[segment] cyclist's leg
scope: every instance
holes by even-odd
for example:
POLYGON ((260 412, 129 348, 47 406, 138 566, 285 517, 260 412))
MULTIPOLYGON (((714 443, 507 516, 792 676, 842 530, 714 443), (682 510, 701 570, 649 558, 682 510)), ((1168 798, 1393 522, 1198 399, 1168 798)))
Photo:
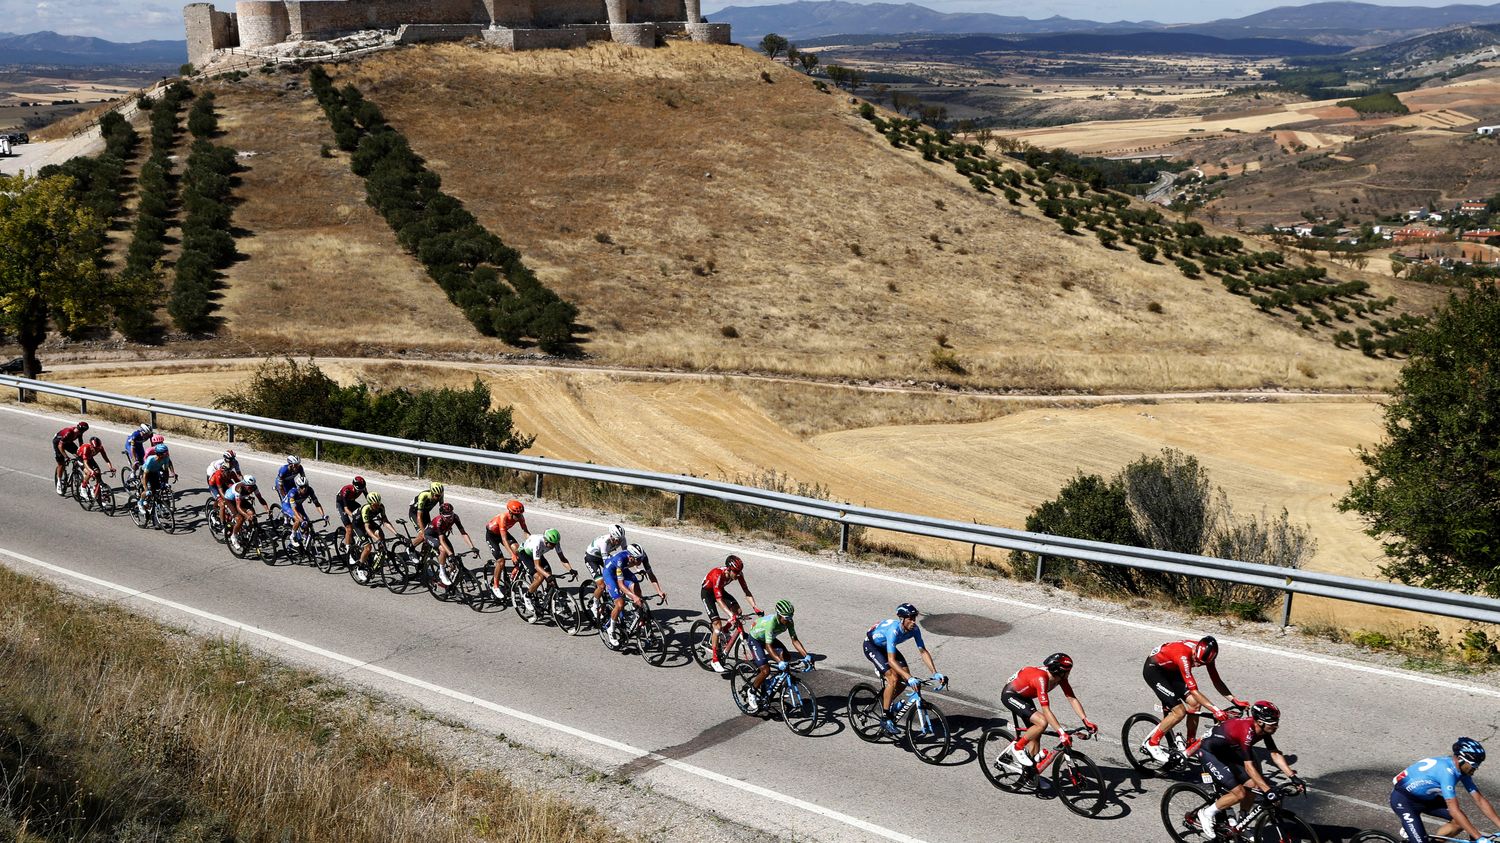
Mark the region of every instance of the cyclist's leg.
POLYGON ((747 636, 746 641, 757 669, 756 675, 751 681, 752 687, 758 692, 762 687, 770 671, 769 654, 767 649, 763 642, 756 638, 747 636))
POLYGON ((1143 678, 1148 686, 1161 703, 1164 714, 1163 718, 1148 739, 1148 743, 1153 746, 1159 744, 1162 735, 1169 731, 1182 720, 1185 714, 1183 699, 1186 689, 1181 677, 1174 671, 1170 671, 1158 665, 1151 659, 1147 659, 1143 669, 1143 678))
POLYGON ((1013 746, 1018 751, 1028 748, 1034 753, 1039 746, 1039 738, 1045 727, 1045 719, 1037 709, 1034 701, 1016 692, 1007 685, 1002 694, 1002 703, 1014 716, 1016 723, 1024 725, 1013 746))
POLYGON ((550 567, 543 558, 534 558, 531 560, 533 575, 531 583, 527 593, 534 596, 547 575, 551 573, 550 567))
POLYGON ((491 553, 493 566, 492 577, 492 586, 498 588, 504 570, 506 557, 505 548, 503 537, 498 535, 487 527, 485 539, 491 553))
POLYGON ((1417 843, 1427 843, 1430 837, 1421 820, 1423 814, 1443 820, 1444 824, 1434 833, 1438 836, 1454 836, 1459 834, 1461 826, 1452 820, 1452 815, 1442 798, 1427 800, 1420 799, 1409 794, 1401 788, 1393 789, 1390 803, 1406 833, 1407 840, 1417 843))
POLYGON ((1244 784, 1249 778, 1242 764, 1223 760, 1206 746, 1199 750, 1198 755, 1204 769, 1214 781, 1220 794, 1213 804, 1213 809, 1200 817, 1206 823, 1205 828, 1211 828, 1213 818, 1222 810, 1238 803, 1243 813, 1253 801, 1254 796, 1244 784))
POLYGON ((62 479, 64 467, 66 460, 65 452, 62 444, 62 440, 58 437, 54 437, 52 441, 52 448, 56 464, 55 471, 55 480, 60 483, 62 479))

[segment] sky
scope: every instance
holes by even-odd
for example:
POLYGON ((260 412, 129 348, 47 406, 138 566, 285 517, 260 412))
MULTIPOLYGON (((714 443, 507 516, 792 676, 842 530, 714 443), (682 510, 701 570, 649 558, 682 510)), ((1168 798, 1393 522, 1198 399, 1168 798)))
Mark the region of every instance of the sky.
MULTIPOLYGON (((183 40, 182 2, 158 2, 154 0, 0 0, 0 32, 28 33, 47 29, 65 34, 93 36, 119 42, 159 39, 183 40)), ((1224 17, 1236 17, 1277 6, 1298 4, 1281 0, 1222 0, 1210 6, 1196 0, 1051 0, 1044 4, 1007 0, 913 0, 941 12, 986 12, 1042 19, 1053 15, 1102 21, 1127 20, 1154 20, 1166 23, 1199 22, 1224 17)), ((731 5, 766 5, 784 0, 704 0, 705 13, 731 5)), ((1442 6, 1456 0, 1397 0, 1380 5, 1442 6)), ((232 10, 232 2, 221 0, 216 4, 223 10, 232 10)))

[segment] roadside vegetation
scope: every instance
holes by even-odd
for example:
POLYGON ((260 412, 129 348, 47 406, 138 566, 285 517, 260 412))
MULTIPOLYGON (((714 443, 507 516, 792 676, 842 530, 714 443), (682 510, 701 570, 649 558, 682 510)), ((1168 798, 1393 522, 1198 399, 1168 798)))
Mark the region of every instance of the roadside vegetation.
POLYGON ((178 329, 188 334, 205 334, 217 328, 218 290, 221 285, 220 271, 234 261, 237 255, 233 233, 231 195, 235 174, 239 169, 236 150, 211 141, 217 130, 213 93, 205 92, 198 96, 188 118, 188 128, 194 139, 182 179, 182 247, 175 265, 175 277, 168 309, 178 329))
POLYGON ((380 702, 323 677, 259 656, 233 640, 188 635, 106 603, 78 599, 40 580, 0 568, 0 651, 8 668, 0 678, 0 769, 5 772, 0 838, 31 843, 114 841, 329 840, 378 843, 393 840, 606 842, 622 839, 592 812, 513 784, 497 771, 468 769, 438 756, 381 711, 380 702))
POLYGON ((162 328, 154 313, 162 297, 163 261, 166 251, 165 237, 177 209, 177 184, 171 161, 180 125, 179 115, 182 102, 190 93, 186 85, 171 85, 156 99, 142 98, 138 106, 148 113, 151 132, 151 152, 138 175, 136 220, 131 241, 127 249, 121 279, 132 291, 129 299, 130 307, 120 314, 120 331, 128 339, 139 342, 160 341, 162 328))

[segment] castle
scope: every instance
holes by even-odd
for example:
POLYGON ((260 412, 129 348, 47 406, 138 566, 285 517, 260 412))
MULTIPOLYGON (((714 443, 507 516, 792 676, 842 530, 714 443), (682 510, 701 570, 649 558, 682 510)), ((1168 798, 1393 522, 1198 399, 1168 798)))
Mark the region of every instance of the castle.
POLYGON ((699 0, 237 0, 234 13, 218 12, 212 3, 192 3, 183 8, 190 62, 202 65, 216 49, 266 47, 288 41, 327 39, 363 30, 400 30, 400 41, 451 40, 475 36, 507 49, 564 48, 582 46, 589 40, 610 40, 637 46, 654 47, 663 35, 678 34, 709 43, 729 43, 729 25, 703 22, 699 0))

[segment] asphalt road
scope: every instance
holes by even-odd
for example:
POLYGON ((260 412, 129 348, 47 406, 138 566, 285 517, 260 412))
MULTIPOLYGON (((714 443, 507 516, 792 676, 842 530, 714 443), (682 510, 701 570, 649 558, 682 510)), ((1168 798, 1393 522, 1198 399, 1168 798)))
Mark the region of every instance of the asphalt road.
MULTIPOLYGON (((634 655, 610 653, 595 639, 524 624, 510 611, 486 614, 436 602, 423 592, 399 596, 355 586, 346 575, 236 560, 201 527, 175 536, 136 528, 128 517, 106 518, 53 495, 49 441, 67 418, 4 405, 0 417, 0 562, 212 631, 230 634, 533 745, 568 755, 772 833, 818 839, 1024 840, 1165 840, 1158 809, 1164 781, 1134 779, 1117 744, 1120 723, 1153 703, 1139 676, 1145 654, 1183 631, 1026 603, 996 591, 956 589, 903 572, 856 568, 792 553, 741 552, 762 608, 783 597, 796 601, 803 640, 822 660, 810 679, 823 707, 839 716, 812 737, 797 737, 781 725, 739 715, 724 683, 680 656, 656 669, 634 655), (864 743, 845 726, 843 695, 871 672, 859 652, 864 631, 907 599, 924 610, 926 638, 954 690, 931 696, 967 740, 996 717, 1000 687, 1016 669, 1059 649, 1075 656, 1074 684, 1106 739, 1083 744, 1112 783, 1114 800, 1100 820, 1078 818, 1052 800, 1005 794, 990 787, 963 742, 943 766, 925 766, 898 745, 864 743)), ((1385 804, 1391 775, 1419 756, 1443 751, 1459 733, 1487 740, 1496 732, 1499 692, 1306 653, 1223 638, 1223 674, 1240 697, 1274 699, 1286 714, 1279 741, 1317 790, 1294 807, 1334 841, 1358 828, 1392 826, 1385 804)), ((647 548, 672 601, 665 611, 683 632, 700 611, 696 593, 705 570, 722 559, 728 544, 644 527, 629 532, 647 548)), ((543 501, 527 507, 532 528, 558 527, 574 563, 604 522, 551 509, 543 501)), ((173 438, 184 498, 199 503, 203 468, 222 446, 173 438)), ((485 491, 455 490, 449 495, 478 541, 498 499, 485 491)), ((401 514, 417 483, 365 473, 401 514)), ((317 463, 308 475, 328 503, 351 472, 317 463)), ((279 460, 241 451, 246 466, 266 480, 279 460)), ((123 426, 96 423, 112 455, 119 451, 123 426)))

